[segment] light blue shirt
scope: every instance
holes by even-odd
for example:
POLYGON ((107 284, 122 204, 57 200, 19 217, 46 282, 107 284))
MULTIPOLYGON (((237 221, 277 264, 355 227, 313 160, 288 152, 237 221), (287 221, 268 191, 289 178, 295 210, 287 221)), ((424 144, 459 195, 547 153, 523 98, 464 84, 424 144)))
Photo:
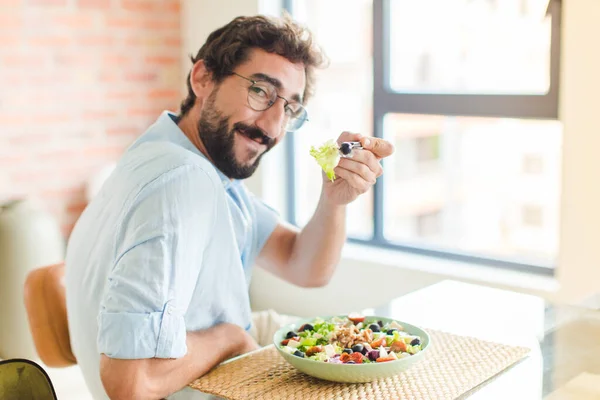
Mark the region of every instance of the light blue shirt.
POLYGON ((133 359, 148 358, 179 358, 186 354, 186 331, 201 330, 222 322, 234 323, 246 329, 250 329, 251 315, 248 293, 251 271, 255 259, 278 222, 278 214, 249 193, 240 181, 231 181, 215 168, 187 138, 174 122, 175 116, 166 111, 124 154, 114 171, 79 219, 69 239, 66 261, 66 278, 67 308, 72 347, 87 384, 95 398, 107 398, 99 377, 99 362, 101 352, 113 358, 133 359))

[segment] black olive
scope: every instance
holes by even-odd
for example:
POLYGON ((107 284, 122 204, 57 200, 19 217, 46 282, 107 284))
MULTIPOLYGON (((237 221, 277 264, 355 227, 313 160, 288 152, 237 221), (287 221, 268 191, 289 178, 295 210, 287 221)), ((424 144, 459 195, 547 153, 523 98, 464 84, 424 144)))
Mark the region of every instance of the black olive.
POLYGON ((381 330, 379 325, 375 324, 371 324, 370 326, 369 324, 369 329, 370 329, 374 332, 380 332, 381 330))
POLYGON ((347 348, 343 350, 343 354, 344 353, 352 354, 354 352, 352 351, 354 350, 350 349, 347 348))
POLYGON ((389 335, 393 335, 393 331, 394 332, 398 330, 395 328, 394 328, 387 330, 386 334, 387 333, 389 335))
POLYGON ((305 354, 302 352, 298 350, 297 350, 292 354, 299 357, 304 358, 305 354))
POLYGON ((307 323, 307 324, 302 325, 299 330, 299 332, 302 332, 306 330, 312 330, 315 328, 312 325, 307 323))
POLYGON ((421 343, 419 338, 416 338, 414 339, 410 342, 410 345, 414 346, 422 344, 421 343))
POLYGON ((383 323, 381 320, 376 323, 381 327, 383 327, 383 323))
POLYGON ((286 339, 290 339, 294 337, 298 336, 295 332, 291 331, 289 331, 286 335, 286 339))
POLYGON ((355 364, 355 362, 353 361, 349 361, 345 364, 355 364))
POLYGON ((357 344, 353 346, 352 349, 353 352, 357 352, 363 354, 367 353, 364 351, 366 350, 362 344, 357 344))
POLYGON ((352 149, 350 143, 344 142, 340 147, 341 152, 345 155, 351 154, 350 153, 352 149))

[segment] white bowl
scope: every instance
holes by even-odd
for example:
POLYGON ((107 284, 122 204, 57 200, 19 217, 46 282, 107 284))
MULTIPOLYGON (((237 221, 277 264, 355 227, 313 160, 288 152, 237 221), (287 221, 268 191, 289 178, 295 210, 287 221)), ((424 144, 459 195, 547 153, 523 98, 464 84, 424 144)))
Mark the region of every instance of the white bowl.
MULTIPOLYGON (((404 327, 404 331, 411 335, 419 336, 421 340, 421 351, 411 356, 392 361, 376 363, 356 364, 335 364, 298 357, 285 351, 281 347, 281 343, 289 331, 297 331, 304 323, 311 323, 318 318, 329 321, 333 316, 326 316, 300 320, 279 329, 273 336, 273 343, 284 359, 300 371, 317 378, 338 382, 357 383, 368 382, 401 374, 421 360, 427 355, 430 344, 430 336, 425 330, 405 322, 377 316, 366 316, 368 320, 380 320, 384 323, 395 321, 404 327)), ((339 317, 344 319, 345 315, 339 317)))

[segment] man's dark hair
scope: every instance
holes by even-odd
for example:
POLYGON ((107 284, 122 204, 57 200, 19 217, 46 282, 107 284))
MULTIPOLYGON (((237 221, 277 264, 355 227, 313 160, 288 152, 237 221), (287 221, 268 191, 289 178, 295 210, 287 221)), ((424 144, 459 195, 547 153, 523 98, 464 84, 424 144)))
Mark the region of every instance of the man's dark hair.
MULTIPOLYGON (((191 60, 193 64, 203 59, 206 69, 211 73, 213 81, 220 83, 225 77, 229 76, 236 67, 248 59, 250 50, 258 48, 270 53, 278 54, 293 63, 300 63, 304 64, 306 76, 306 84, 303 98, 304 102, 313 95, 314 87, 314 68, 324 67, 327 61, 323 52, 314 43, 310 31, 293 21, 288 15, 279 19, 263 16, 237 17, 226 25, 216 30, 209 35, 205 43, 191 60)), ((196 98, 190 83, 190 72, 187 78, 188 96, 181 104, 180 116, 186 115, 193 106, 196 98)))

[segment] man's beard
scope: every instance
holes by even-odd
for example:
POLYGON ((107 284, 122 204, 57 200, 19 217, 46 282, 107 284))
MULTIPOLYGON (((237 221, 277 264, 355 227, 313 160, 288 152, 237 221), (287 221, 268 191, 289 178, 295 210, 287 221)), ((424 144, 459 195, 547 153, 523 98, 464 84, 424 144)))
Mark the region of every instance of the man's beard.
MULTIPOLYGON (((226 176, 231 179, 245 179, 251 176, 258 167, 261 157, 272 148, 275 143, 273 139, 264 134, 259 128, 238 122, 233 125, 233 129, 229 130, 229 117, 225 116, 215 107, 216 89, 209 97, 200 117, 198 124, 198 134, 210 158, 215 166, 226 176), (234 148, 236 135, 236 130, 240 135, 244 135, 253 140, 258 138, 260 143, 266 146, 266 150, 251 164, 244 165, 237 161, 234 148)), ((248 154, 250 159, 256 156, 256 152, 248 154)))

